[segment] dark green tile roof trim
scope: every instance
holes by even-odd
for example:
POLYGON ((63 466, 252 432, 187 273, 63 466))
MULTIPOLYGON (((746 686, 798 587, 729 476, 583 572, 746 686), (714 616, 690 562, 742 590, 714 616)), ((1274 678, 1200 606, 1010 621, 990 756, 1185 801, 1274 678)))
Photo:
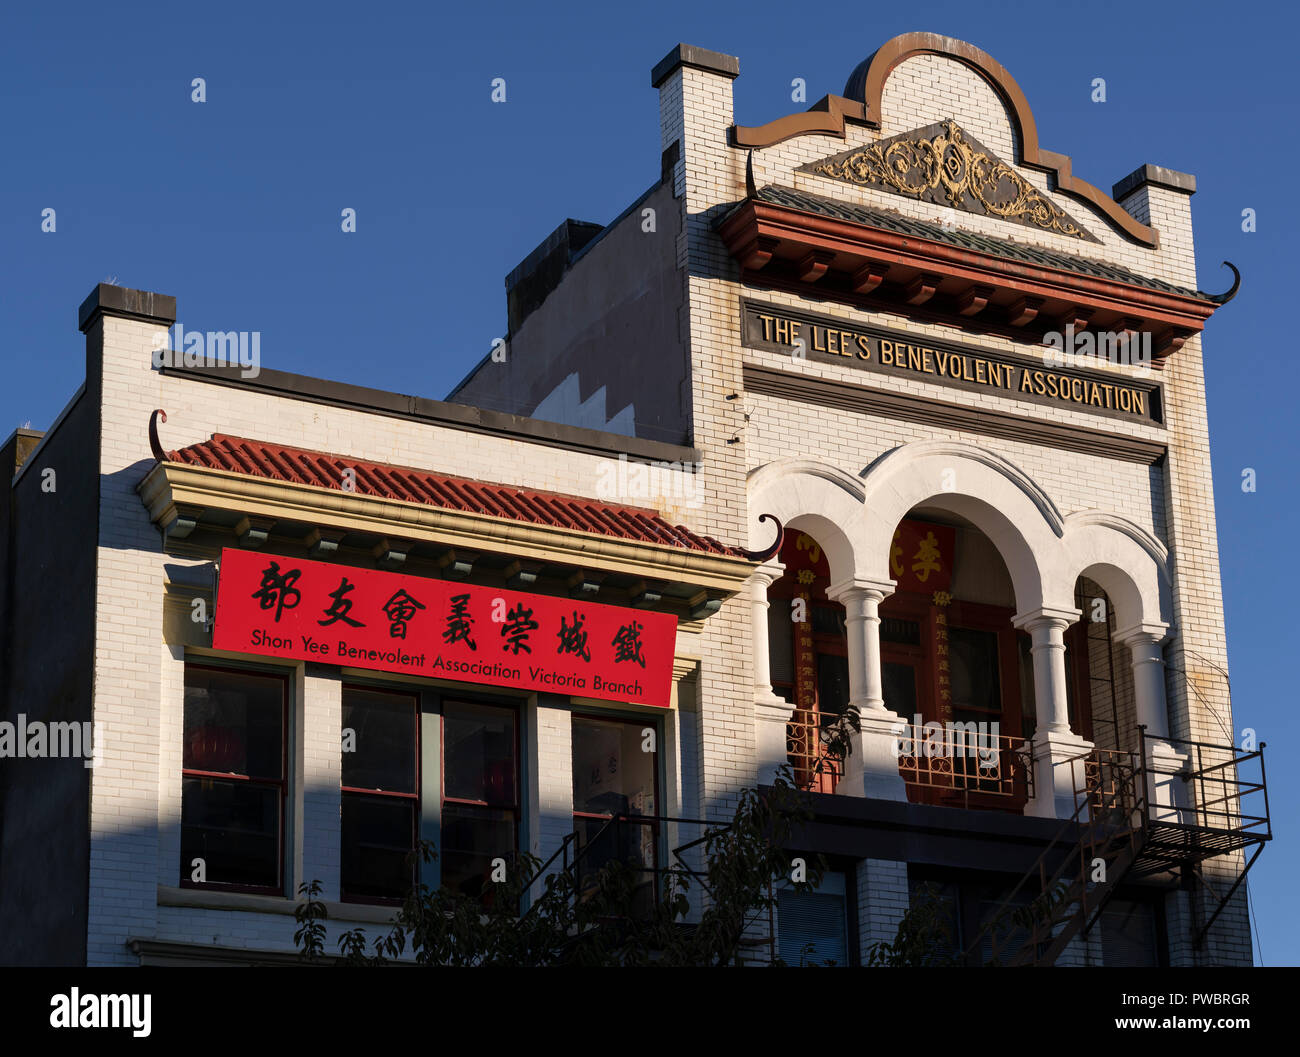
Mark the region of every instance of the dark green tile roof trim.
POLYGON ((1008 240, 960 230, 946 230, 939 225, 911 218, 887 209, 857 205, 786 187, 770 185, 757 190, 757 199, 771 204, 946 244, 1009 260, 1047 267, 1192 298, 1211 299, 1211 295, 1132 272, 1120 266, 1087 258, 1039 248, 1008 240))

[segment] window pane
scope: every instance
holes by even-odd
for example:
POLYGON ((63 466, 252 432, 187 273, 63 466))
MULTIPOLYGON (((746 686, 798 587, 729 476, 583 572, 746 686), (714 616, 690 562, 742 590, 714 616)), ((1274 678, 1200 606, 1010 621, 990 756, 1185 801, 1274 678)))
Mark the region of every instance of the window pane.
POLYGON ((800 892, 785 888, 778 893, 777 919, 779 957, 789 966, 832 964, 839 967, 848 966, 847 917, 843 875, 827 872, 819 890, 800 892))
POLYGON ((917 712, 916 675, 915 669, 912 665, 886 662, 881 664, 883 700, 886 708, 901 716, 910 723, 917 712))
POLYGON ((1032 643, 1030 635, 1022 634, 1018 636, 1020 690, 1021 694, 1021 735, 1028 740, 1033 738, 1036 728, 1036 695, 1031 648, 1032 643))
POLYGON ((580 818, 575 820, 575 831, 578 835, 578 849, 587 848, 582 861, 583 873, 593 873, 606 863, 613 860, 621 861, 637 872, 654 869, 657 863, 655 829, 653 824, 603 819, 580 818))
POLYGON ((185 777, 182 790, 181 863, 182 877, 188 879, 193 871, 192 859, 201 858, 205 865, 207 883, 279 887, 280 816, 281 796, 279 788, 242 781, 185 777))
POLYGON ((353 750, 344 752, 342 758, 342 786, 413 793, 416 789, 416 698, 411 695, 345 688, 343 692, 342 727, 354 731, 353 750))
POLYGON ((572 721, 573 771, 573 801, 575 813, 653 815, 657 813, 656 786, 657 753, 644 751, 646 723, 602 720, 575 716, 572 721))
POLYGON ((508 858, 516 849, 516 828, 514 812, 494 808, 444 802, 441 823, 442 828, 441 869, 442 885, 472 898, 477 898, 482 894, 484 884, 491 880, 492 859, 498 857, 508 858))
POLYGON ((1154 907, 1150 904, 1117 898, 1110 901, 1101 914, 1101 931, 1104 966, 1158 967, 1160 963, 1154 907))
POLYGON ((414 883, 414 868, 408 859, 414 848, 415 801, 344 793, 342 801, 342 850, 341 871, 343 896, 347 898, 382 898, 399 899, 405 897, 414 883))
POLYGON ((977 720, 984 717, 962 715, 965 711, 1001 713, 1001 706, 998 661, 998 635, 990 631, 951 627, 949 633, 952 703, 955 719, 959 721, 977 720))
POLYGON ((579 890, 585 897, 595 890, 597 874, 605 865, 616 861, 625 865, 632 873, 634 881, 631 908, 633 915, 647 912, 653 904, 657 890, 656 869, 658 861, 656 824, 603 819, 576 818, 574 822, 577 844, 576 853, 582 856, 579 862, 579 890))
POLYGON ((777 599, 772 602, 768 612, 768 627, 770 678, 773 683, 789 685, 795 682, 794 661, 794 633, 789 599, 777 599))
POLYGON ((813 605, 811 612, 813 629, 814 633, 829 634, 844 636, 846 632, 846 612, 842 606, 813 605))
POLYGON ((920 621, 886 617, 882 617, 879 632, 880 641, 905 645, 920 646, 920 621))
MULTIPOLYGON (((978 902, 979 926, 981 930, 989 928, 980 935, 980 965, 987 966, 996 957, 999 963, 1005 963, 1014 958, 1031 939, 1031 931, 1018 921, 1014 913, 1007 910, 1009 892, 1002 892, 995 898, 981 898, 978 902)), ((1014 908, 1027 908, 1031 900, 1023 891, 1010 905, 1014 908)))
POLYGON ((485 802, 489 804, 513 807, 516 803, 515 714, 509 709, 457 703, 445 706, 443 721, 444 747, 444 796, 452 798, 485 802))
POLYGON ((927 953, 927 961, 941 962, 959 957, 964 945, 961 900, 957 883, 915 878, 909 871, 909 905, 931 928, 931 946, 927 953))
POLYGON ((231 671, 217 671, 187 666, 185 676, 183 768, 187 769, 239 774, 277 780, 283 777, 283 723, 285 700, 284 681, 278 677, 231 671))
POLYGON ((849 700, 850 693, 848 661, 846 657, 819 653, 817 657, 818 701, 818 710, 822 717, 822 726, 833 722, 842 714, 849 700))

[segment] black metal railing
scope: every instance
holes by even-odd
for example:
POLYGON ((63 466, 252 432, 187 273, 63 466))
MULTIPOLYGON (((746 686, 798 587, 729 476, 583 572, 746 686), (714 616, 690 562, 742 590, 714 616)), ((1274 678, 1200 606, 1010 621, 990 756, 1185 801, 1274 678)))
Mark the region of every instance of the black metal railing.
POLYGON ((1177 738, 1158 739, 1188 758, 1182 769, 1181 778, 1190 791, 1184 822, 1209 830, 1249 833, 1264 840, 1272 839, 1263 749, 1267 746, 1263 742, 1254 750, 1177 738))
POLYGON ((966 956, 978 952, 997 961, 1008 951, 1011 964, 1052 964, 1074 936, 1091 930, 1112 894, 1126 876, 1174 875, 1181 870, 1197 870, 1204 860, 1253 847, 1253 853, 1193 939, 1199 945, 1272 836, 1262 744, 1256 751, 1173 738, 1150 739, 1141 725, 1137 728, 1137 751, 1094 749, 1054 765, 1070 767, 1075 810, 982 930, 966 956), (1152 765, 1161 755, 1160 744, 1169 746, 1184 759, 1176 767, 1152 765), (1161 802, 1151 803, 1159 789, 1161 802))
POLYGON ((1034 796, 1034 770, 1031 744, 1022 737, 973 732, 951 724, 926 736, 916 731, 899 757, 899 771, 906 785, 914 789, 935 790, 959 795, 964 805, 969 806, 971 795, 1027 800, 1034 796))

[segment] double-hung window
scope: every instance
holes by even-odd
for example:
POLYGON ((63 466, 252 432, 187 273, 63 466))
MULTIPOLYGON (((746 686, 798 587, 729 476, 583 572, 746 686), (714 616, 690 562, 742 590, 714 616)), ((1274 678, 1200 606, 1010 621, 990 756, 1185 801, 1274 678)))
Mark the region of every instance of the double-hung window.
POLYGON ((658 798, 657 727, 653 722, 574 715, 572 719, 572 758, 574 826, 582 859, 580 873, 585 887, 590 887, 599 868, 616 859, 633 870, 638 884, 637 904, 643 906, 657 893, 658 847, 658 798))
POLYGON ((343 738, 341 828, 341 888, 344 901, 395 902, 403 900, 416 881, 414 851, 419 822, 419 699, 414 693, 345 686, 343 690, 343 738))
POLYGON ((493 879, 493 859, 508 859, 518 848, 520 807, 519 803, 518 716, 513 708, 444 700, 442 710, 443 772, 440 861, 442 886, 474 898, 491 897, 491 887, 485 894, 484 885, 493 879))
POLYGON ((190 664, 185 671, 181 833, 181 882, 186 885, 225 886, 242 890, 283 892, 283 877, 286 779, 287 679, 282 675, 190 664))

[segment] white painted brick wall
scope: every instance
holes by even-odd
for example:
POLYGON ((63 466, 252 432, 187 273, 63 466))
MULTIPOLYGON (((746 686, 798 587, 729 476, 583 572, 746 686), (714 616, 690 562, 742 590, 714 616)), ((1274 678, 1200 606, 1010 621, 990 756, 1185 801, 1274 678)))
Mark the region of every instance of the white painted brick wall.
MULTIPOLYGON (((530 814, 531 852, 545 861, 560 848, 566 836, 573 831, 572 760, 572 732, 571 713, 567 707, 549 707, 539 704, 535 711, 536 737, 531 741, 536 752, 530 770, 530 781, 533 787, 529 805, 530 814)), ((530 894, 535 898, 544 892, 544 875, 534 886, 530 894)), ((564 865, 561 857, 546 873, 555 873, 564 865)))
POLYGON ((910 901, 906 863, 892 860, 865 859, 858 863, 856 872, 857 890, 858 937, 862 962, 865 966, 869 948, 877 943, 894 943, 900 923, 909 909, 910 901))

